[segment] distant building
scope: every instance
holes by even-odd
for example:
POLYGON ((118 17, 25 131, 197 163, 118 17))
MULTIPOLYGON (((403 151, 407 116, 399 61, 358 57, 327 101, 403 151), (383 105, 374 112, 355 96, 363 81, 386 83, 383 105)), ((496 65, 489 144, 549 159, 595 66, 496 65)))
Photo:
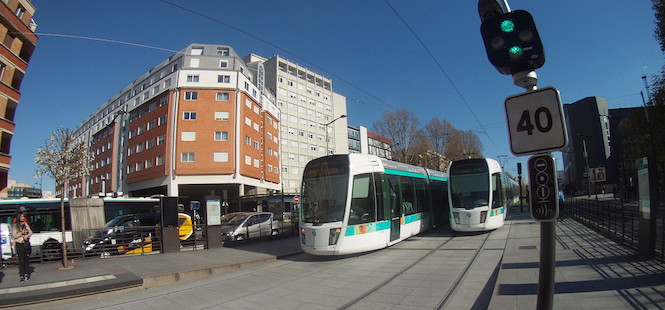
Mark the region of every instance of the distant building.
POLYGON ((599 179, 594 178, 597 171, 607 170, 611 150, 614 146, 610 145, 610 131, 608 105, 607 100, 599 97, 588 97, 573 103, 564 105, 564 109, 569 139, 568 149, 563 151, 564 181, 565 190, 569 193, 594 193, 601 190, 602 185, 608 183, 607 173, 598 174, 599 179))
POLYGON ((193 44, 164 61, 138 78, 105 103, 74 131, 77 136, 88 143, 95 158, 91 164, 93 169, 89 177, 73 182, 68 190, 71 197, 95 194, 141 196, 160 194, 171 196, 187 196, 189 200, 204 201, 209 198, 236 199, 241 196, 263 194, 280 189, 280 112, 275 103, 275 96, 265 88, 266 75, 262 62, 247 63, 228 45, 193 44))
POLYGON ((35 188, 25 183, 19 183, 13 180, 9 180, 8 185, 8 196, 5 198, 12 199, 19 199, 24 197, 31 198, 42 198, 42 193, 41 189, 35 188))
POLYGON ((392 159, 392 140, 370 132, 363 126, 356 127, 348 125, 347 129, 348 137, 349 153, 358 153, 375 155, 382 158, 392 159))
POLYGON ((1 44, 0 53, 1 57, 0 64, 0 198, 8 196, 7 184, 8 180, 8 172, 10 168, 10 148, 15 126, 14 120, 19 101, 21 84, 26 72, 30 60, 38 39, 34 33, 37 26, 32 18, 35 12, 35 8, 29 0, 2 0, 0 7, 0 38, 1 44))

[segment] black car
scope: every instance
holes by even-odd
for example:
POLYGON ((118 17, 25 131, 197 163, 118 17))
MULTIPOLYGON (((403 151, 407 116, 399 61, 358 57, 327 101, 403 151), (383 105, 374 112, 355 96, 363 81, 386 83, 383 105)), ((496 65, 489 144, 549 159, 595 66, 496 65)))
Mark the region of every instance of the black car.
POLYGON ((99 254, 103 257, 110 255, 114 255, 123 254, 144 246, 146 242, 151 243, 156 236, 160 221, 160 214, 148 213, 132 214, 119 216, 106 223, 104 227, 88 238, 84 241, 82 246, 86 254, 99 254))

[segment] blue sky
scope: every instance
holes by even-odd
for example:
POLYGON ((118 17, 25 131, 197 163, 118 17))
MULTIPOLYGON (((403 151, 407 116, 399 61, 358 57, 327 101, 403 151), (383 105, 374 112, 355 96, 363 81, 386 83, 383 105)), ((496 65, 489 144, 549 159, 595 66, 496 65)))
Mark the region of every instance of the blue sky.
MULTIPOLYGON (((139 76, 173 54, 168 51, 100 41, 62 37, 57 35, 88 37, 127 42, 178 51, 193 43, 229 44, 242 56, 253 53, 268 57, 278 54, 333 79, 333 90, 347 97, 349 123, 369 127, 390 107, 412 109, 424 125, 434 116, 451 121, 457 129, 476 131, 484 145, 484 155, 495 158, 507 154, 506 169, 514 174, 517 161, 525 163, 528 157, 515 157, 510 151, 503 104, 505 97, 524 91, 512 84, 512 77, 499 74, 487 59, 479 31, 480 23, 475 0, 425 1, 387 0, 409 25, 443 68, 444 73, 385 1, 202 1, 168 0, 254 35, 249 35, 157 0, 123 0, 69 1, 31 0, 37 9, 34 19, 38 25, 39 40, 21 87, 21 97, 16 117, 16 130, 12 141, 10 179, 36 185, 34 159, 35 150, 60 126, 73 129, 102 104, 139 76)), ((550 1, 514 0, 509 2, 512 10, 525 9, 533 15, 545 48, 546 63, 538 72, 538 87, 554 86, 561 92, 562 103, 570 103, 589 96, 608 98, 610 108, 632 107, 642 104, 639 92, 645 90, 641 75, 658 75, 663 63, 663 55, 654 36, 654 17, 650 0, 572 0, 550 1)), ((45 179, 43 189, 54 190, 53 182, 45 179)))

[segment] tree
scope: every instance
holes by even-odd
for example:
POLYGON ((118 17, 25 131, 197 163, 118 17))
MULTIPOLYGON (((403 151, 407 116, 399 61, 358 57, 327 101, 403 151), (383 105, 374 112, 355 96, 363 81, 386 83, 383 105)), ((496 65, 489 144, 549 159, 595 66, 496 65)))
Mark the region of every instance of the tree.
POLYGON ((461 131, 453 129, 453 131, 449 134, 448 145, 446 148, 444 155, 451 161, 467 158, 479 158, 483 157, 482 150, 483 152, 483 147, 479 138, 471 131, 461 131))
POLYGON ((373 123, 373 129, 376 133, 393 141, 394 151, 396 155, 395 160, 406 163, 414 163, 414 157, 416 157, 413 150, 416 145, 416 141, 422 133, 419 129, 419 121, 412 111, 405 109, 401 109, 394 112, 386 111, 381 119, 373 123))
POLYGON ((85 141, 77 141, 69 129, 61 128, 54 132, 45 142, 43 147, 38 148, 35 158, 35 163, 38 167, 36 173, 39 175, 45 175, 49 176, 55 180, 56 187, 61 189, 61 199, 60 210, 61 216, 62 246, 63 268, 69 269, 67 257, 67 252, 65 227, 64 199, 67 194, 70 180, 83 177, 89 175, 90 171, 89 163, 93 160, 89 152, 85 141))

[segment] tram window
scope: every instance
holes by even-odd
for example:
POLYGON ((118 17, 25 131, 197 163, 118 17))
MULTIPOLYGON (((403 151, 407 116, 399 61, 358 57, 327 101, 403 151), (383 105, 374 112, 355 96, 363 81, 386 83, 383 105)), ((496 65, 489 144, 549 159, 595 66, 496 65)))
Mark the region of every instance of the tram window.
POLYGON ((374 184, 376 192, 377 220, 385 220, 389 219, 386 213, 386 203, 388 203, 390 199, 388 195, 390 193, 389 186, 389 182, 386 176, 376 173, 373 175, 374 179, 374 184))
POLYGON ((401 197, 401 191, 399 187, 399 178, 393 175, 389 175, 388 178, 389 183, 391 215, 391 219, 401 215, 400 207, 401 197))
POLYGON ((371 174, 363 174, 359 175, 355 175, 353 181, 351 205, 348 224, 353 225, 372 222, 376 221, 376 212, 374 184, 371 174))
POLYGON ((501 195, 502 191, 500 175, 499 173, 496 173, 492 175, 492 208, 500 208, 502 205, 501 200, 502 202, 502 198, 501 195))
POLYGON ((430 210, 425 210, 429 204, 427 201, 426 186, 426 184, 425 179, 421 179, 419 178, 417 179, 413 179, 415 185, 416 195, 417 200, 416 198, 417 203, 414 209, 415 214, 416 213, 425 211, 429 211, 430 210))
POLYGON ((413 179, 408 177, 401 176, 399 177, 401 190, 401 195, 402 201, 401 199, 402 214, 408 215, 416 213, 416 207, 417 209, 415 198, 415 193, 414 188, 413 179))

